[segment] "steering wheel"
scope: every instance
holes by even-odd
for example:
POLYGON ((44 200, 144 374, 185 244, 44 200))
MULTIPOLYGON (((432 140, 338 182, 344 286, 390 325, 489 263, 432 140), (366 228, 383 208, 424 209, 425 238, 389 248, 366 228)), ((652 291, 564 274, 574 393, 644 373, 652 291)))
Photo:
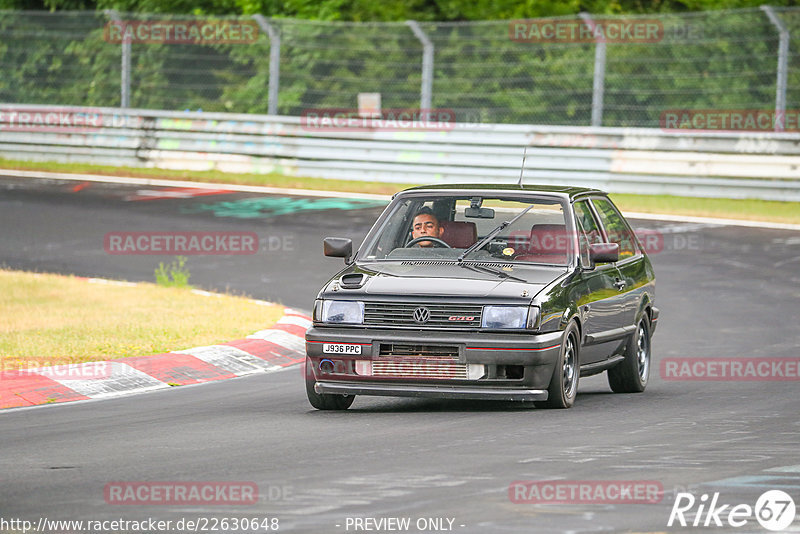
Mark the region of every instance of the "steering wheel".
POLYGON ((406 247, 410 247, 424 241, 430 241, 435 246, 441 248, 453 248, 447 243, 439 238, 426 236, 422 236, 417 238, 413 239, 406 244, 406 247))

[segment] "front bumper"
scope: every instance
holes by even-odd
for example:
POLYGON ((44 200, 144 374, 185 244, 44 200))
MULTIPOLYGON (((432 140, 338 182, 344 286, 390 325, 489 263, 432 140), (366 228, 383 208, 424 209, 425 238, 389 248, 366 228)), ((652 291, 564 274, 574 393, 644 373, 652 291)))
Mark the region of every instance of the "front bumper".
POLYGON ((378 359, 381 344, 415 344, 459 346, 459 362, 464 363, 517 365, 540 365, 554 362, 558 355, 562 341, 563 331, 540 334, 512 334, 488 332, 436 331, 358 328, 326 327, 313 326, 305 333, 307 355, 313 358, 328 357, 322 351, 322 344, 330 343, 358 344, 362 346, 362 354, 354 358, 378 359))
POLYGON ((315 325, 306 332, 306 350, 314 375, 314 388, 317 393, 452 398, 492 399, 517 401, 544 400, 560 352, 563 332, 559 331, 545 334, 523 334, 490 332, 330 327, 315 325), (386 354, 386 346, 396 345, 457 348, 452 361, 461 364, 484 366, 485 374, 479 379, 432 378, 428 376, 360 376, 356 370, 358 361, 383 362, 398 359, 409 361, 425 361, 425 356, 405 356, 401 358, 386 354), (360 354, 334 354, 322 352, 325 343, 360 345, 360 354), (506 375, 510 365, 516 368, 514 376, 506 375))
POLYGON ((326 381, 317 381, 313 390, 320 394, 374 395, 385 396, 418 397, 427 397, 451 399, 470 399, 516 401, 534 401, 547 400, 549 392, 545 389, 522 389, 483 387, 445 386, 410 384, 353 383, 326 381))

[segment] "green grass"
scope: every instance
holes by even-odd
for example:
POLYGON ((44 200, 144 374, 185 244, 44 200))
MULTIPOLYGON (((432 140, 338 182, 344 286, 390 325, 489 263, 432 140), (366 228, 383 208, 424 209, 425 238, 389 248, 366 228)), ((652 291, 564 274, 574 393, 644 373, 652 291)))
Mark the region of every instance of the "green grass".
POLYGON ((157 285, 165 287, 174 287, 191 288, 188 282, 190 277, 190 273, 188 269, 185 265, 187 258, 183 256, 179 256, 169 264, 160 262, 154 273, 157 285))
POLYGON ((744 200, 736 199, 727 199, 684 197, 661 195, 610 194, 610 196, 618 207, 624 212, 664 213, 706 217, 716 217, 745 220, 777 222, 783 223, 800 224, 800 203, 749 199, 744 200))
MULTIPOLYGON (((275 173, 267 174, 238 174, 215 171, 185 171, 106 166, 75 163, 30 162, 0 159, 0 168, 43 171, 182 180, 278 187, 296 189, 306 189, 391 195, 398 191, 418 184, 383 183, 354 180, 333 180, 317 178, 292 177, 275 173)), ((657 195, 611 194, 612 198, 623 211, 701 216, 800 224, 800 203, 757 200, 711 199, 657 195)))
POLYGON ((162 287, 152 284, 125 285, 119 284, 98 284, 68 276, 0 270, 0 370, 20 369, 155 354, 235 340, 271 326, 283 315, 283 307, 278 305, 259 305, 247 299, 230 295, 202 296, 186 288, 162 287))

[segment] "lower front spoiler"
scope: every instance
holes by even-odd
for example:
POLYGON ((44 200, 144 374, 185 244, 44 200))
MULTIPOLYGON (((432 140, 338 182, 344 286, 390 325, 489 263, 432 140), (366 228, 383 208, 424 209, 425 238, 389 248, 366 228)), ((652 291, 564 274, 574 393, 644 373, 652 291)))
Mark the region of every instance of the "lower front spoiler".
POLYGON ((536 389, 517 389, 478 387, 413 385, 401 384, 350 383, 317 381, 314 387, 315 392, 319 394, 372 395, 381 396, 420 397, 452 399, 466 399, 516 401, 543 401, 548 399, 548 391, 536 389))

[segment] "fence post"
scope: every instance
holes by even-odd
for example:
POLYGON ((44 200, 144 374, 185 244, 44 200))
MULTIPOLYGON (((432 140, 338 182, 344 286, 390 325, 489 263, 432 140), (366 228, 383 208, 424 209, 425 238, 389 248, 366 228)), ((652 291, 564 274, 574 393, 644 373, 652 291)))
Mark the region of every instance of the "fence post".
POLYGON ((268 115, 278 115, 278 109, 279 84, 280 68, 280 54, 281 40, 279 31, 272 26, 261 14, 257 14, 252 16, 261 29, 267 33, 270 41, 269 77, 268 86, 268 115))
POLYGON ((788 70, 788 58, 790 34, 787 28, 781 19, 769 5, 763 5, 759 7, 764 11, 771 22, 778 29, 779 35, 779 44, 776 87, 775 118, 775 131, 784 131, 786 99, 786 93, 788 70))
POLYGON ((416 21, 409 20, 405 22, 411 29, 414 34, 419 40, 423 46, 422 77, 421 87, 420 108, 428 112, 431 110, 434 54, 434 45, 416 21))
MULTIPOLYGON (((603 113, 604 87, 606 56, 606 41, 599 33, 596 39, 594 66, 591 120, 591 126, 598 127, 602 125, 603 113)), ((595 24, 591 17, 588 13, 582 12, 578 15, 594 32, 595 28, 595 24)))
POLYGON ((130 82, 131 60, 131 44, 130 39, 125 38, 126 23, 122 21, 116 10, 111 9, 107 9, 103 11, 111 20, 120 23, 122 32, 121 47, 121 69, 120 92, 120 108, 130 108, 130 82))

